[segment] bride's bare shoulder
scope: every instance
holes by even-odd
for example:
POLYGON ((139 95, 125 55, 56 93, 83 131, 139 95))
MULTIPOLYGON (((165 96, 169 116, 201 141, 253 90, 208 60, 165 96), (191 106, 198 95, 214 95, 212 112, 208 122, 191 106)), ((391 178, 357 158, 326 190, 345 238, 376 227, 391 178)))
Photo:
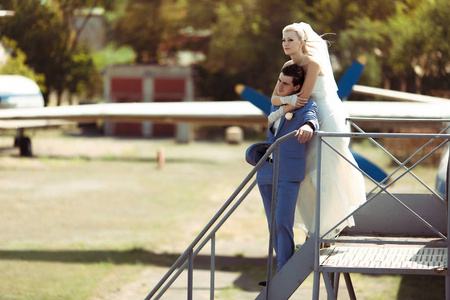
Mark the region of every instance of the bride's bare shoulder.
POLYGON ((319 62, 314 58, 313 57, 309 57, 309 61, 307 63, 304 67, 305 67, 305 71, 308 73, 310 72, 319 74, 320 75, 322 74, 321 70, 321 66, 319 62))
POLYGON ((289 66, 293 64, 294 64, 293 60, 290 60, 286 62, 283 66, 283 68, 287 66, 289 66))
POLYGON ((309 55, 309 60, 308 65, 319 66, 320 66, 320 64, 314 57, 310 56, 309 55))

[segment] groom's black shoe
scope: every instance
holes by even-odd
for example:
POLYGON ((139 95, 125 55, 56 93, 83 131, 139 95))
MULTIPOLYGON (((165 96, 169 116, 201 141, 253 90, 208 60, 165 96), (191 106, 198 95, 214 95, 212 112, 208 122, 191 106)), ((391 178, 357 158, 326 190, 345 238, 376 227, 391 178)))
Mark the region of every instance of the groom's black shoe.
POLYGON ((267 282, 266 284, 266 281, 261 281, 257 284, 260 286, 266 286, 267 282))

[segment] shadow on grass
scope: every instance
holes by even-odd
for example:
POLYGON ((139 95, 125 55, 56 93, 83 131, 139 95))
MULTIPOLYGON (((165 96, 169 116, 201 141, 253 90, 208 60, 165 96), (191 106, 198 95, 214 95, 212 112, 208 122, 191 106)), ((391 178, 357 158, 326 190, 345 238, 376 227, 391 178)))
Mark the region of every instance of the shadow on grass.
MULTIPOLYGON (((173 254, 167 253, 161 254, 146 250, 140 249, 133 249, 131 250, 125 250, 121 251, 117 250, 45 250, 0 250, 0 260, 14 260, 33 261, 52 262, 75 263, 102 263, 125 264, 148 264, 158 266, 170 266, 179 258, 181 254, 173 254)), ((233 257, 216 255, 215 259, 216 263, 216 267, 220 267, 224 270, 234 271, 247 264, 254 265, 264 265, 268 262, 266 258, 250 258, 239 256, 233 257)), ((208 268, 211 260, 210 255, 196 255, 195 260, 196 268, 208 268)))
MULTIPOLYGON (((94 157, 96 156, 72 155, 74 156, 62 155, 34 155, 31 157, 23 157, 17 153, 15 154, 11 154, 8 156, 23 159, 30 159, 49 160, 72 161, 81 161, 92 162, 96 161, 101 162, 120 162, 143 163, 148 163, 157 164, 158 162, 156 157, 138 157, 116 156, 111 156, 107 155, 94 157)), ((169 158, 164 159, 166 164, 183 164, 188 163, 193 164, 216 165, 219 163, 213 160, 208 159, 192 158, 169 158)), ((5 150, 7 148, 0 148, 0 153, 5 150)))
MULTIPOLYGON (((157 163, 157 158, 153 157, 137 157, 115 156, 108 156, 108 155, 96 157, 80 156, 60 156, 52 155, 50 156, 32 156, 37 159, 60 160, 81 160, 89 162, 90 161, 116 162, 125 162, 148 163, 157 163)), ((176 164, 189 163, 214 165, 218 163, 212 160, 195 158, 166 158, 165 161, 166 164, 176 164)))
POLYGON ((445 299, 445 276, 416 275, 403 275, 397 296, 397 300, 414 300, 418 299, 437 300, 445 299))
MULTIPOLYGON (((161 254, 142 249, 134 249, 130 250, 69 250, 0 250, 0 260, 32 261, 43 262, 52 262, 71 263, 92 264, 107 263, 120 265, 125 264, 139 264, 170 268, 177 261, 181 254, 175 254, 165 253, 161 254)), ((217 271, 233 272, 240 273, 240 276, 235 280, 234 285, 244 290, 251 291, 257 291, 261 289, 257 284, 258 281, 265 278, 267 261, 265 257, 252 258, 239 256, 225 256, 215 255, 215 267, 217 271)), ((211 255, 197 255, 194 260, 194 269, 199 270, 210 270, 211 259, 211 255)))
MULTIPOLYGON (((445 276, 437 275, 436 276, 430 275, 405 275, 383 274, 364 274, 362 280, 366 281, 365 286, 367 287, 366 291, 359 293, 366 295, 370 295, 367 291, 377 287, 371 287, 371 282, 376 281, 380 282, 381 278, 387 278, 393 276, 400 276, 401 279, 395 299, 397 300, 440 300, 445 299, 445 276)), ((356 291, 358 288, 358 283, 353 282, 356 291)), ((387 279, 386 284, 389 284, 389 280, 387 279)), ((380 298, 374 297, 373 299, 382 299, 380 298)), ((346 293, 345 289, 342 293, 346 293)), ((358 296, 358 291, 355 295, 358 296)), ((388 299, 393 299, 395 298, 385 298, 388 299)))
MULTIPOLYGON (((132 249, 130 250, 47 250, 0 250, 0 260, 34 261, 41 262, 52 262, 71 263, 92 264, 107 263, 120 265, 125 264, 138 264, 161 267, 166 267, 167 271, 180 256, 180 254, 166 253, 157 253, 142 249, 132 249)), ((216 270, 220 271, 240 273, 240 276, 232 283, 237 287, 246 291, 259 291, 262 289, 257 284, 258 281, 265 279, 266 273, 267 258, 263 257, 252 258, 239 256, 225 256, 217 255, 215 259, 216 270)), ((397 296, 397 300, 408 300, 419 299, 436 300, 445 298, 445 276, 415 275, 403 275, 397 296)), ((194 268, 197 270, 209 270, 211 259, 210 255, 197 255, 194 261, 194 268)), ((365 279, 370 281, 370 276, 365 279)))

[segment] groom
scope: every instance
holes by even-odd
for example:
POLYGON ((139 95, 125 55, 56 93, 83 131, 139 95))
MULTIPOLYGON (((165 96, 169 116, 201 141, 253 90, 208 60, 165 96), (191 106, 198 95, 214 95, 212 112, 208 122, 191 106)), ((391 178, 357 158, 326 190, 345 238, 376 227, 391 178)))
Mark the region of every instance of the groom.
MULTIPOLYGON (((264 154, 266 149, 279 138, 293 131, 298 129, 297 138, 289 139, 280 144, 280 151, 276 221, 274 244, 277 260, 277 273, 293 254, 295 249, 293 227, 296 203, 301 181, 304 179, 306 159, 305 154, 305 143, 311 139, 314 131, 318 131, 317 105, 310 99, 305 106, 287 113, 287 106, 276 107, 272 105, 271 112, 281 117, 269 125, 267 143, 257 143, 247 148, 246 159, 250 164, 255 165, 264 154)), ((278 95, 282 97, 292 95, 299 92, 304 81, 305 74, 300 66, 294 64, 283 68, 279 76, 277 87, 278 95)), ((268 223, 270 227, 273 180, 273 164, 271 158, 262 165, 257 174, 257 181, 262 198, 268 223)), ((259 285, 265 285, 263 281, 259 285)))

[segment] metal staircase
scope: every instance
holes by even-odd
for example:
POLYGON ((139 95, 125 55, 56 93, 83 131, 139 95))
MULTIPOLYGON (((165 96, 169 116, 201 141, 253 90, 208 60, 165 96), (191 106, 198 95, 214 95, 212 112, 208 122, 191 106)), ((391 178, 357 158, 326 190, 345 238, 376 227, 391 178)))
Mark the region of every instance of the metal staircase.
MULTIPOLYGON (((446 127, 440 134, 399 134, 365 133, 357 126, 353 124, 361 133, 332 133, 318 132, 319 144, 319 152, 318 169, 320 169, 320 156, 322 144, 331 148, 343 157, 339 152, 326 142, 325 137, 340 137, 367 138, 387 152, 375 139, 380 138, 416 138, 444 140, 441 144, 410 167, 406 166, 409 161, 420 149, 404 162, 392 159, 400 165, 382 184, 376 182, 357 166, 353 165, 374 183, 376 187, 367 194, 367 201, 334 227, 339 225, 352 215, 355 220, 356 226, 343 231, 339 237, 332 239, 326 237, 334 228, 321 235, 317 231, 297 250, 291 258, 274 277, 271 273, 273 268, 272 233, 269 244, 267 285, 255 299, 281 300, 290 298, 309 275, 314 271, 313 299, 318 300, 321 280, 321 274, 327 293, 328 299, 337 299, 340 274, 343 274, 350 299, 356 299, 350 274, 355 273, 380 274, 421 274, 445 276, 446 293, 445 299, 450 300, 450 274, 448 268, 448 261, 450 226, 447 218, 450 214, 449 197, 449 168, 447 168, 447 191, 445 195, 437 193, 423 183, 412 171, 420 163, 439 148, 449 144, 450 134, 443 134, 450 126, 446 127), (387 189, 406 174, 410 174, 427 187, 431 194, 393 194, 387 189), (401 170, 401 175, 393 176, 401 170), (325 244, 330 246, 320 248, 325 244)), ((276 194, 278 172, 277 168, 279 157, 278 151, 280 143, 294 136, 296 132, 292 132, 276 141, 216 214, 145 299, 159 299, 184 270, 188 268, 187 300, 193 299, 193 259, 209 242, 211 245, 211 266, 210 299, 214 299, 215 245, 215 234, 256 185, 256 180, 251 181, 266 159, 273 153, 274 161, 274 194, 276 194)), ((320 193, 318 192, 316 203, 316 228, 320 228, 320 193)), ((450 120, 427 120, 427 122, 449 122, 450 120)), ((402 122, 417 122, 417 120, 401 119, 402 122)), ((320 172, 318 172, 318 182, 320 182, 320 172)), ((379 121, 393 121, 384 119, 379 121)))
MULTIPOLYGON (((424 225, 416 222, 414 216, 407 214, 402 206, 390 201, 390 196, 386 194, 380 194, 377 199, 354 215, 357 226, 345 230, 333 243, 330 247, 320 248, 319 253, 319 262, 317 270, 322 276, 327 291, 328 299, 337 299, 340 274, 343 274, 350 299, 356 299, 350 276, 351 273, 373 274, 400 274, 448 276, 447 266, 448 258, 447 244, 442 237, 432 237, 436 234, 424 225)), ((267 288, 262 291, 256 299, 275 299, 279 300, 288 299, 311 273, 315 270, 314 257, 315 241, 310 237, 270 282, 267 288)), ((444 202, 432 195, 424 194, 395 194, 394 196, 426 218, 436 230, 446 232, 447 208, 444 202)))

